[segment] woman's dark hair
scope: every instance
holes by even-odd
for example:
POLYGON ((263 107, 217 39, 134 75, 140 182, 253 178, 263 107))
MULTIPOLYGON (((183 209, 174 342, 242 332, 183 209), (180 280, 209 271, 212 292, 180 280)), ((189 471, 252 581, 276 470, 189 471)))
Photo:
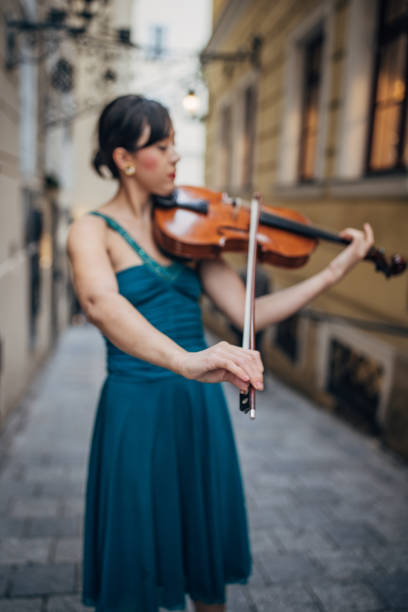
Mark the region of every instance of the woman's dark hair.
POLYGON ((139 95, 130 94, 118 97, 109 103, 103 110, 100 116, 97 127, 98 135, 98 149, 92 161, 92 165, 100 176, 104 177, 101 167, 106 165, 114 178, 120 178, 119 171, 112 157, 114 149, 121 146, 131 153, 139 149, 136 144, 146 125, 150 125, 150 135, 148 140, 141 148, 146 147, 168 137, 171 129, 171 121, 168 110, 158 102, 139 95))

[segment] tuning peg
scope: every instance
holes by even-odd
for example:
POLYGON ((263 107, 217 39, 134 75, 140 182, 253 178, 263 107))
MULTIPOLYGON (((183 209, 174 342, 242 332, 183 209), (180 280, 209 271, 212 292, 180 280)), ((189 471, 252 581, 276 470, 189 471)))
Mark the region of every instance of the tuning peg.
POLYGON ((393 275, 397 275, 405 271, 406 267, 406 262, 403 257, 397 254, 395 254, 391 256, 390 274, 393 275))

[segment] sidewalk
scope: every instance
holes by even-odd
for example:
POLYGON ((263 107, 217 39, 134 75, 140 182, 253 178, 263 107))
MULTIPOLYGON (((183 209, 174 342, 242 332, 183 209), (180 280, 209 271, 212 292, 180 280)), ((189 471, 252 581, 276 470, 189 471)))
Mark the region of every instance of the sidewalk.
MULTIPOLYGON (((269 376, 265 393, 257 395, 257 419, 252 422, 238 411, 236 391, 230 385, 226 390, 237 437, 247 496, 255 570, 248 587, 230 586, 228 611, 234 612, 408 612, 408 466, 391 454, 380 449, 375 441, 362 435, 314 406, 269 376)), ((15 413, 1 436, 0 497, 0 612, 71 612, 90 610, 79 604, 81 542, 84 484, 90 434, 98 395, 104 372, 104 353, 102 341, 94 328, 86 326, 68 330, 55 353, 33 385, 22 406, 15 413)))

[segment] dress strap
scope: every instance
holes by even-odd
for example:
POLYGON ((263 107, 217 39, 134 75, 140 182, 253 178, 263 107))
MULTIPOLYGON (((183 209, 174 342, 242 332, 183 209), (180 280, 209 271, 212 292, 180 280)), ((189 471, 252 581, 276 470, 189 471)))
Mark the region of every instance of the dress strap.
POLYGON ((130 235, 118 222, 111 217, 98 211, 91 211, 87 214, 91 214, 103 218, 109 227, 115 231, 117 231, 136 252, 143 262, 156 272, 160 276, 173 280, 178 274, 180 270, 177 262, 168 266, 164 266, 160 264, 152 258, 150 256, 130 235))

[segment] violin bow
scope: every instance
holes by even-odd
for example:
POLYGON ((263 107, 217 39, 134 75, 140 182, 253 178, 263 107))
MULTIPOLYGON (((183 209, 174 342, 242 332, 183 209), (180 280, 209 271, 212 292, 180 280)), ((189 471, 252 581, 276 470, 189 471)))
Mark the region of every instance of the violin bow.
MULTIPOLYGON (((259 194, 255 194, 251 203, 251 209, 248 250, 247 269, 246 285, 245 308, 243 334, 243 348, 254 350, 255 346, 255 275, 257 251, 257 236, 260 214, 260 202, 261 198, 259 194)), ((255 419, 256 413, 255 390, 250 383, 247 392, 240 392, 240 398, 239 407, 242 412, 249 413, 250 419, 255 419)))

